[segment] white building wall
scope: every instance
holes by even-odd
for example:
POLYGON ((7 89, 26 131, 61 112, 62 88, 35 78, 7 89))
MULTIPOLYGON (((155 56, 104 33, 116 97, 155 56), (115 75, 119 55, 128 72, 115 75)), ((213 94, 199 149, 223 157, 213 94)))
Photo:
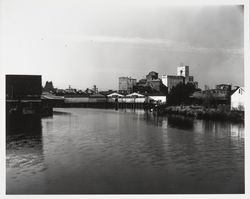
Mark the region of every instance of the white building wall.
POLYGON ((189 75, 189 66, 180 66, 178 67, 177 68, 177 76, 179 76, 188 77, 189 75))
POLYGON ((122 102, 127 103, 144 103, 146 98, 145 97, 137 98, 128 98, 124 97, 126 98, 122 98, 122 102))
POLYGON ((231 96, 231 109, 239 109, 237 108, 242 107, 244 110, 244 97, 245 93, 244 89, 240 88, 234 92, 231 96))
POLYGON ((167 75, 163 75, 162 78, 162 83, 167 87, 168 87, 167 80, 167 75))
POLYGON ((160 101, 162 103, 166 103, 166 96, 149 96, 149 98, 155 101, 160 101))

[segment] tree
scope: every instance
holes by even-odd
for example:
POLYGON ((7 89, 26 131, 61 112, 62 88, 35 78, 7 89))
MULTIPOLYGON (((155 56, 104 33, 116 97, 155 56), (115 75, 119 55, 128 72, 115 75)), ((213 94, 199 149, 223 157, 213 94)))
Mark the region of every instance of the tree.
POLYGON ((190 104, 191 102, 190 95, 200 89, 195 88, 195 85, 191 83, 183 84, 184 83, 179 83, 178 85, 172 88, 168 95, 168 100, 167 104, 169 105, 173 105, 190 104))
POLYGON ((207 90, 203 100, 203 106, 207 108, 211 108, 212 107, 216 108, 217 106, 217 101, 215 97, 213 95, 210 90, 207 90))

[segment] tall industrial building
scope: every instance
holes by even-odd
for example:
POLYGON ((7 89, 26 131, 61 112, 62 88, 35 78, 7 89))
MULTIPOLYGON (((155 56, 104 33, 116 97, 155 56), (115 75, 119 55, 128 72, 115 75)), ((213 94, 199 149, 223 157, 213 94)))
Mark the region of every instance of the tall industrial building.
POLYGON ((189 75, 189 66, 182 65, 178 67, 177 68, 177 76, 179 76, 188 77, 189 75))
POLYGON ((130 77, 119 77, 119 92, 122 93, 126 94, 127 93, 131 93, 133 90, 133 86, 137 85, 136 84, 136 79, 134 79, 130 77))
POLYGON ((197 87, 198 87, 198 83, 196 82, 194 82, 194 80, 193 76, 189 76, 189 66, 181 64, 181 66, 177 67, 177 75, 163 75, 162 77, 162 81, 164 85, 168 87, 168 91, 169 91, 174 87, 178 85, 180 83, 186 84, 187 83, 192 83, 197 87))

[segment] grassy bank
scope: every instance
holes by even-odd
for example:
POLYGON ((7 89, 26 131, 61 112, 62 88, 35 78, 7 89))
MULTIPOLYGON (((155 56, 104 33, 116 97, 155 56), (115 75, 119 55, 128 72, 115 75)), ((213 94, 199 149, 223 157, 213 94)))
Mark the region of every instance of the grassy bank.
POLYGON ((174 114, 181 115, 189 117, 193 117, 199 119, 215 120, 226 121, 240 122, 244 122, 244 112, 240 111, 231 111, 223 109, 207 108, 205 108, 201 106, 170 106, 166 107, 159 107, 158 110, 159 114, 174 114))

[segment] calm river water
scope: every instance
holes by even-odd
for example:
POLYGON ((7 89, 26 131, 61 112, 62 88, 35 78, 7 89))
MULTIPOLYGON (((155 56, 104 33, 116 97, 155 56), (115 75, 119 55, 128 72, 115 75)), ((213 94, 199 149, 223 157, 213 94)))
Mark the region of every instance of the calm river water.
POLYGON ((70 108, 56 108, 53 117, 23 122, 22 128, 16 128, 14 132, 8 134, 6 138, 6 194, 72 194, 105 193, 228 193, 244 193, 244 126, 240 124, 225 123, 200 120, 194 120, 181 117, 154 117, 152 113, 147 113, 141 110, 121 110, 117 111, 113 110, 70 108))

